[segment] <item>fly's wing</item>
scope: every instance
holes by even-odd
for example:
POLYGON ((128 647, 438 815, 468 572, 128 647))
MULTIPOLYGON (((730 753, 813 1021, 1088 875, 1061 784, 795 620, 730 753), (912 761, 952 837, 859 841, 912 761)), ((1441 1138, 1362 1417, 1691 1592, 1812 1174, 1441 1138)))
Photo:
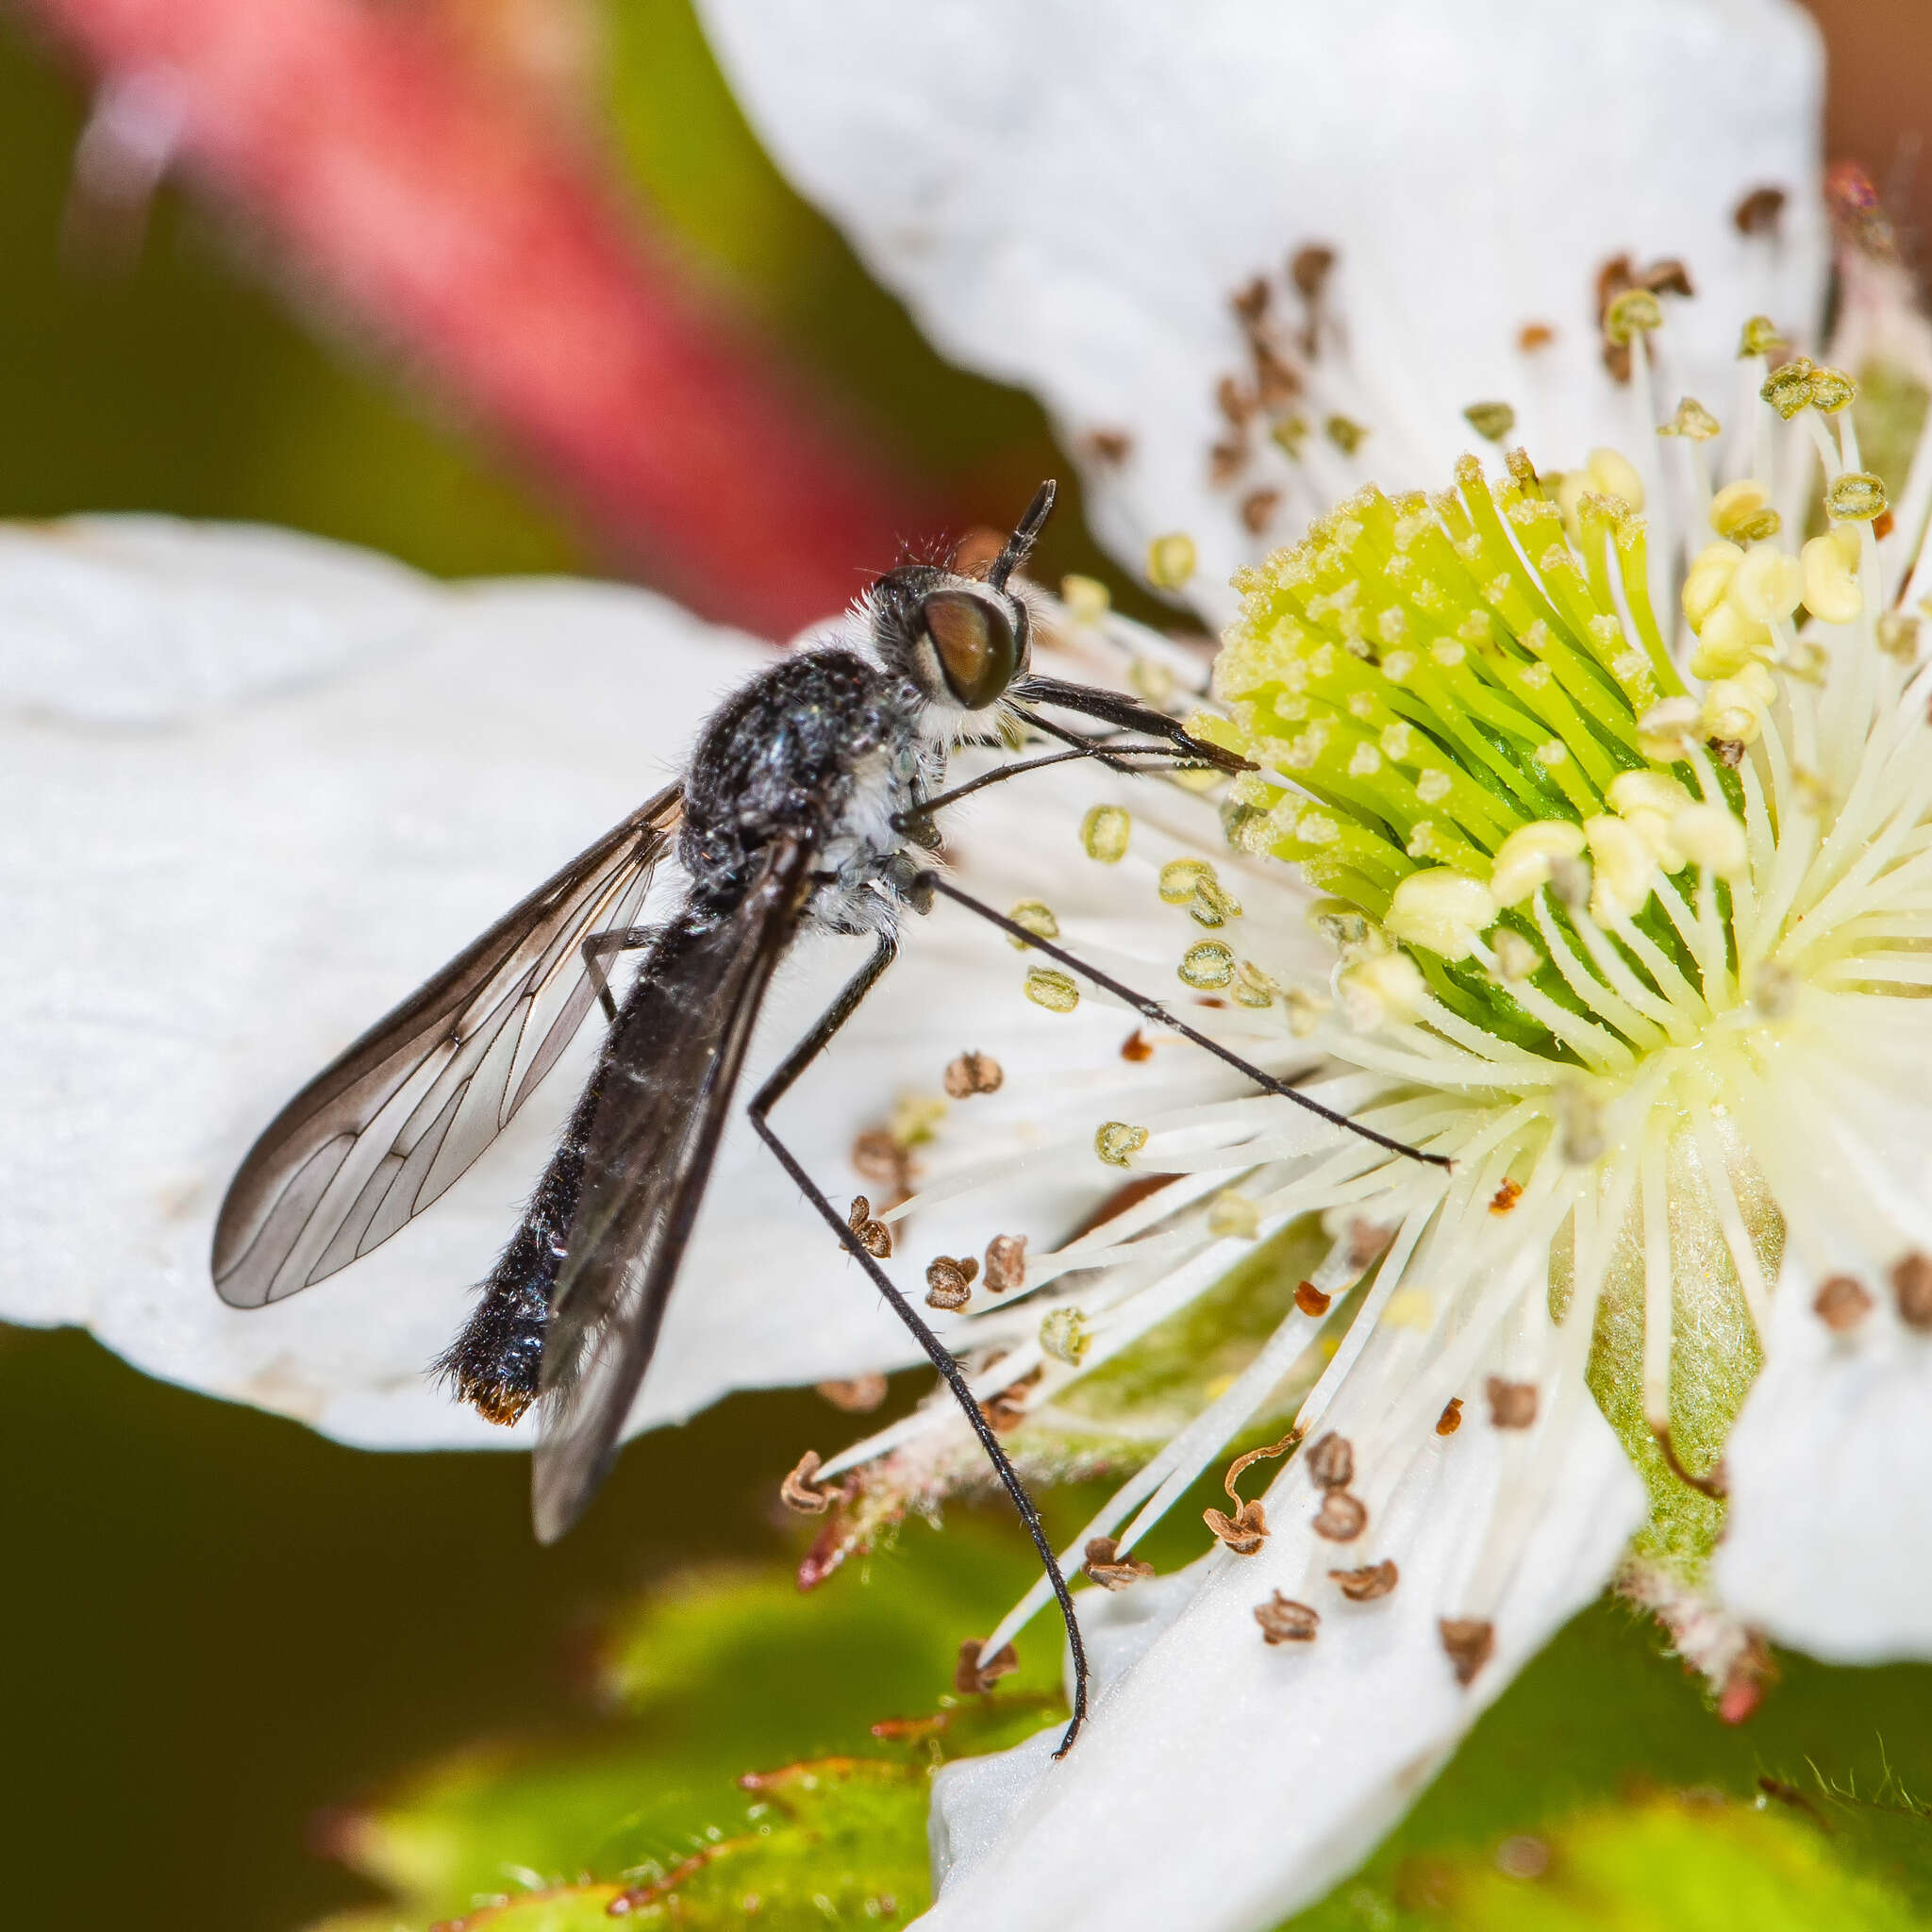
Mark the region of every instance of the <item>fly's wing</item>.
POLYGON ((602 1481, 654 1350, 670 1291, 699 1207, 759 1006, 809 890, 808 847, 796 841, 774 848, 761 877, 736 909, 711 924, 682 920, 663 934, 608 1041, 586 1145, 583 1179, 552 1305, 541 1374, 541 1434, 533 1470, 533 1520, 540 1541, 554 1541, 575 1521, 602 1481))
POLYGON ((217 1291, 231 1306, 256 1307, 285 1297, 333 1274, 385 1241, 442 1193, 494 1139, 562 1053, 596 997, 580 948, 585 938, 633 924, 680 813, 681 787, 663 791, 530 894, 308 1084, 262 1132, 229 1186, 216 1225, 210 1267, 217 1291))

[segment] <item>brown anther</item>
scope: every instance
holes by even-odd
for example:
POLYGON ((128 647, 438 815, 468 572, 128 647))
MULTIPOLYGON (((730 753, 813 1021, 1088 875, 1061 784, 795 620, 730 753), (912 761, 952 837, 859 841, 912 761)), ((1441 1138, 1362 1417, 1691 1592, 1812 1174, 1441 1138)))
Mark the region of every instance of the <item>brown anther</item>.
POLYGON ((1343 1570, 1331 1570, 1328 1574, 1348 1600, 1354 1602, 1372 1602, 1391 1592, 1399 1580, 1398 1567, 1393 1560, 1385 1560, 1379 1563, 1343 1570))
POLYGON ((1892 510, 1887 508, 1873 520, 1872 526, 1874 541, 1882 541, 1890 535, 1896 525, 1892 510))
POLYGON ((1237 1487, 1238 1479, 1246 1469, 1257 1461, 1278 1457, 1300 1443, 1301 1431, 1292 1428, 1276 1442, 1246 1452, 1232 1462, 1224 1475, 1224 1486, 1229 1498, 1237 1507, 1232 1518, 1215 1507, 1204 1510, 1204 1521, 1218 1539, 1241 1555, 1251 1555, 1270 1533, 1261 1503, 1242 1500, 1237 1487))
POLYGON ((982 1641, 969 1640, 960 1644, 954 1679, 955 1689, 962 1694, 985 1692, 996 1682, 1018 1669, 1017 1652, 1010 1642, 982 1664, 980 1656, 983 1646, 982 1641))
POLYGON ((1342 1490, 1331 1490, 1325 1493, 1311 1524, 1315 1532, 1327 1541, 1339 1542, 1353 1541, 1366 1527, 1368 1513, 1365 1507, 1357 1498, 1342 1490))
POLYGON ((1317 1317, 1326 1313, 1332 1303, 1332 1296, 1315 1288, 1311 1282, 1304 1280, 1297 1284, 1294 1295, 1295 1306, 1305 1316, 1317 1317))
POLYGON ((893 1250, 890 1228, 873 1216, 869 1200, 865 1195, 854 1196, 848 1215, 848 1225, 867 1253, 876 1259, 890 1258, 893 1250))
POLYGON ((934 1258, 925 1269, 927 1291, 925 1301, 927 1306, 941 1310, 956 1310, 965 1307, 971 1299, 971 1285, 978 1276, 979 1263, 973 1257, 954 1257, 941 1255, 934 1258))
POLYGON ((1267 529, 1274 519, 1281 500, 1281 491, 1274 489, 1258 489, 1250 491, 1241 501, 1240 513, 1242 524, 1252 534, 1260 535, 1267 529))
POLYGON ((1249 460, 1249 452, 1246 443, 1237 439, 1225 439, 1211 444, 1208 454, 1208 477, 1211 488, 1225 488, 1238 477, 1249 460))
POLYGON ((1556 340, 1556 331, 1551 325, 1541 323, 1531 323, 1524 325, 1519 331, 1517 341, 1519 349, 1525 353, 1532 353, 1548 346, 1556 340))
POLYGON ((1304 1457, 1307 1474, 1318 1487, 1331 1491, 1346 1490, 1354 1478, 1355 1469, 1352 1445, 1347 1440, 1332 1432, 1318 1439, 1304 1457))
POLYGON ((1290 277, 1297 291, 1306 301, 1314 302, 1320 297, 1337 260, 1336 250, 1321 243, 1303 246, 1291 257, 1289 265, 1290 277))
POLYGON ((1744 195, 1733 210, 1732 221, 1740 234, 1752 237, 1771 235, 1776 232, 1788 197, 1786 191, 1778 187, 1761 186, 1744 195))
POLYGON ((1435 1433, 1441 1438, 1453 1435, 1460 1427, 1463 1398, 1454 1396, 1446 1404, 1435 1425, 1435 1433))
POLYGON ((1874 1297, 1857 1278, 1847 1274, 1830 1276, 1822 1286, 1813 1301, 1813 1309, 1821 1321, 1834 1333, 1846 1333, 1857 1326, 1869 1313, 1874 1304, 1874 1297))
POLYGON ((1101 1587, 1111 1591, 1118 1591, 1155 1574, 1154 1566, 1143 1560, 1132 1557, 1117 1558, 1118 1540, 1108 1535, 1090 1539, 1085 1546, 1083 1574, 1101 1587))
POLYGON ((1078 445, 1080 452, 1091 459, 1110 467, 1120 466, 1132 455, 1135 441, 1130 433, 1123 429, 1096 428, 1081 438, 1078 445))
POLYGON ((1493 1626, 1488 1620, 1445 1618, 1439 1620, 1439 1631, 1442 1647, 1452 1662, 1457 1681, 1465 1687, 1471 1683, 1492 1654, 1494 1643, 1493 1626))
POLYGON ((1215 391, 1217 404, 1227 422, 1237 429, 1242 428, 1257 410, 1257 399, 1234 375, 1224 375, 1218 381, 1215 391))
POLYGON ((1041 1379, 1044 1368, 1042 1364, 992 1396, 981 1406, 981 1412, 995 1432, 1006 1433, 1020 1425, 1026 1419, 1025 1392, 1041 1379))
POLYGON ((794 1468, 783 1480, 780 1491, 781 1500, 787 1507, 801 1514, 817 1515, 824 1513, 839 1495, 837 1489, 824 1490, 815 1486, 814 1479, 823 1460, 816 1452, 808 1451, 794 1468))
POLYGON ((849 1379, 825 1381, 816 1385, 817 1392, 840 1410, 849 1413, 868 1413, 877 1408, 885 1400, 889 1386, 883 1374, 872 1373, 849 1379))
POLYGON ((1264 1507, 1258 1499, 1241 1503, 1233 1517, 1212 1506, 1203 1511, 1204 1522, 1218 1541, 1238 1556, 1255 1555, 1269 1535, 1264 1507))
POLYGON ((1491 1425, 1500 1429, 1524 1429, 1533 1425, 1538 1412, 1538 1391, 1533 1383, 1510 1381, 1491 1374, 1487 1380, 1486 1394, 1490 1406, 1491 1425))
POLYGON ((1273 1594, 1270 1601, 1255 1607, 1254 1614, 1267 1643, 1274 1645, 1289 1642, 1308 1642, 1316 1637, 1320 1620, 1318 1612, 1308 1606, 1288 1599, 1277 1590, 1273 1594))
POLYGON ((989 1241, 984 1257, 984 1284, 990 1293, 1003 1293, 1018 1289, 1024 1284, 1026 1236, 999 1235, 989 1241))
POLYGON ((1736 770, 1741 764, 1745 748, 1741 741, 1712 738, 1707 741, 1707 747, 1719 763, 1727 769, 1736 770))
POLYGON ((1257 275, 1229 297, 1234 313, 1242 324, 1251 325, 1259 322, 1267 312, 1271 297, 1271 290, 1265 277, 1257 275))
POLYGON ((1154 1057, 1155 1048, 1141 1029, 1136 1028, 1123 1043, 1120 1049, 1121 1058, 1130 1062, 1142 1063, 1154 1057))
POLYGON ((1003 1069, 997 1060, 977 1051, 966 1051, 947 1064, 942 1082, 945 1093, 954 1100, 997 1091, 1004 1082, 1003 1069))
POLYGON ((1524 1191, 1522 1185, 1512 1178, 1506 1177, 1491 1199, 1489 1208, 1491 1214, 1499 1216, 1510 1213, 1521 1198, 1524 1191))
POLYGON ((1899 1315, 1907 1326, 1916 1331, 1932 1330, 1932 1260, 1922 1253, 1910 1253, 1892 1269, 1890 1278, 1896 1298, 1899 1315))
POLYGON ((1395 1229, 1391 1226, 1358 1217, 1350 1222, 1347 1229, 1350 1245, 1348 1258, 1351 1267, 1358 1272, 1364 1271, 1377 1258, 1392 1239, 1395 1229))
POLYGON ((1251 343, 1251 356, 1257 393, 1262 406, 1271 412, 1278 412, 1302 392, 1303 379, 1273 345, 1257 335, 1251 343))
POLYGON ((858 1135, 849 1155, 852 1166, 860 1176, 887 1191, 890 1196, 904 1198, 909 1179, 909 1158, 907 1151, 886 1129, 872 1129, 858 1135))
POLYGON ((1655 294, 1671 293, 1693 298, 1695 291, 1686 265, 1678 258, 1667 258, 1654 263, 1642 275, 1641 285, 1655 294))

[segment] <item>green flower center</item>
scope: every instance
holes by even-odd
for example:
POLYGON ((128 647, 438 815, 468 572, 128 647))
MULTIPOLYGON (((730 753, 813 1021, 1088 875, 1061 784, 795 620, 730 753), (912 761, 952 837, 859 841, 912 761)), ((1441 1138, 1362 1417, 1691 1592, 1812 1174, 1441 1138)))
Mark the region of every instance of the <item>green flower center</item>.
POLYGON ((1399 942, 1437 1000, 1487 1031, 1559 1060, 1573 1058, 1562 1015, 1607 1024, 1588 991, 1606 946, 1617 948, 1616 967, 1657 983, 1661 961, 1701 990, 1699 959, 1653 888, 1676 874, 1687 906, 1708 873, 1729 953, 1729 898, 1720 880, 1743 863, 1741 800, 1720 724, 1684 691, 1651 606, 1641 485, 1611 451, 1552 491, 1516 451, 1506 481, 1491 482, 1474 458, 1462 459, 1453 491, 1389 497, 1371 486, 1341 505, 1297 543, 1236 579, 1245 603, 1215 669, 1215 692, 1231 710, 1215 733, 1262 768, 1238 781, 1225 816, 1231 843, 1295 862, 1331 900, 1332 928, 1355 956, 1374 999, 1400 1004, 1399 942), (1565 973, 1553 952, 1598 963, 1594 974, 1565 973))

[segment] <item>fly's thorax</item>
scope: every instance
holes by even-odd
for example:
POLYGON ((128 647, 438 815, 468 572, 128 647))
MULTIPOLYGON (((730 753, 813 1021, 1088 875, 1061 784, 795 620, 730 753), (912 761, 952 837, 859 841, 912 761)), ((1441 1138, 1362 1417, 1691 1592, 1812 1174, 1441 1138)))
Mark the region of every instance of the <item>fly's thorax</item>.
POLYGON ((768 848, 777 841, 803 841, 818 855, 843 844, 851 857, 888 835, 890 778, 916 737, 916 720, 908 710, 900 683, 851 648, 834 645, 784 658, 734 692, 707 724, 696 744, 686 781, 678 856, 698 898, 716 904, 735 904, 758 874, 768 848))

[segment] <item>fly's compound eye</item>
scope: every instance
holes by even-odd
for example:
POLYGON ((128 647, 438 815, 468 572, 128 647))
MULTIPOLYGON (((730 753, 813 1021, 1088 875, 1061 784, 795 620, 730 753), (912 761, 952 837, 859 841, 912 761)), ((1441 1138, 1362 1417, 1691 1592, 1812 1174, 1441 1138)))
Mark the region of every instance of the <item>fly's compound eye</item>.
POLYGON ((965 591, 937 591, 924 597, 921 607, 923 625, 932 641, 950 693, 964 708, 976 710, 992 703, 1008 687, 1018 668, 1020 644, 1007 613, 990 597, 965 591))

